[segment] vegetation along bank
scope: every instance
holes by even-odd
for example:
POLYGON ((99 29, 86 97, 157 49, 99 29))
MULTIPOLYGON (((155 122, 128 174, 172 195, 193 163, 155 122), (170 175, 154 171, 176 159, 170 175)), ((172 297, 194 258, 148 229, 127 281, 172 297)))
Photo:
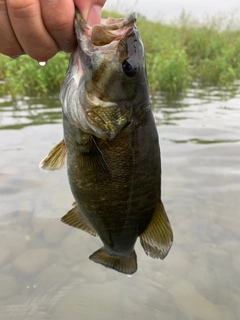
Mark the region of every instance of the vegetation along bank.
MULTIPOLYGON (((181 16, 173 23, 167 24, 149 21, 140 16, 137 21, 138 28, 145 47, 145 52, 149 84, 151 91, 163 90, 172 93, 177 93, 187 89, 194 82, 205 86, 212 85, 230 88, 234 81, 240 79, 240 29, 222 17, 206 19, 206 22, 200 22, 195 20, 183 12, 181 16)), ((26 56, 22 56, 15 60, 13 60, 0 54, 0 91, 1 95, 12 95, 13 97, 17 95, 45 95, 59 91, 62 82, 68 65, 69 55, 61 52, 49 61, 46 66, 40 67, 37 62, 26 56)), ((103 16, 119 17, 117 13, 104 11, 103 16)))

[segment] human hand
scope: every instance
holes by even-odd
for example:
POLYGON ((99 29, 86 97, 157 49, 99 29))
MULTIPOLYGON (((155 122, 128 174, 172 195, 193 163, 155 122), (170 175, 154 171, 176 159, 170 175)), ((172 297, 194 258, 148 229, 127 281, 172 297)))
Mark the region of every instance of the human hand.
POLYGON ((72 52, 76 46, 76 40, 73 27, 74 9, 74 5, 76 5, 84 18, 91 26, 100 22, 101 13, 101 9, 106 0, 0 0, 0 53, 4 54, 12 58, 16 58, 22 54, 26 54, 38 61, 46 61, 53 57, 59 51, 72 52))

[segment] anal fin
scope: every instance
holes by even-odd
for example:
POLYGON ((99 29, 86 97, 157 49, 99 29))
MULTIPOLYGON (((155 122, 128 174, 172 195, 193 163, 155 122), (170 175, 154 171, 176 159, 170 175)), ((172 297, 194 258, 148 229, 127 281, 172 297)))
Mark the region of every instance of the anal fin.
POLYGON ((76 205, 74 208, 69 211, 66 215, 61 218, 61 221, 64 223, 76 228, 78 228, 88 233, 93 236, 97 237, 98 235, 85 221, 81 215, 76 205))
POLYGON ((89 259, 97 263, 104 265, 105 267, 113 269, 117 271, 125 274, 130 275, 136 272, 137 270, 137 259, 135 251, 134 251, 128 256, 122 257, 124 256, 110 255, 108 252, 104 247, 102 247, 91 255, 89 259))
POLYGON ((39 167, 40 169, 47 170, 56 170, 60 169, 64 166, 66 157, 66 146, 64 140, 61 140, 57 145, 53 147, 46 157, 40 162, 39 167))
POLYGON ((173 241, 173 235, 170 223, 169 221, 162 202, 160 202, 155 211, 152 218, 144 232, 140 236, 140 242, 146 254, 153 258, 157 258, 164 259, 168 253, 172 245, 173 241))

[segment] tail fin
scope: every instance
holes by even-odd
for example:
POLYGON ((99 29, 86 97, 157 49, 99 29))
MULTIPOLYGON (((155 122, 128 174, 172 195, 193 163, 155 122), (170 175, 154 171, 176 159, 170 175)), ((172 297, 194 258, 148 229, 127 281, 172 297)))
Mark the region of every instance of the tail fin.
POLYGON ((105 267, 114 269, 119 272, 130 275, 136 272, 137 270, 137 259, 135 251, 133 251, 131 255, 124 257, 110 255, 104 247, 103 247, 97 251, 90 256, 89 259, 97 263, 104 265, 105 267))

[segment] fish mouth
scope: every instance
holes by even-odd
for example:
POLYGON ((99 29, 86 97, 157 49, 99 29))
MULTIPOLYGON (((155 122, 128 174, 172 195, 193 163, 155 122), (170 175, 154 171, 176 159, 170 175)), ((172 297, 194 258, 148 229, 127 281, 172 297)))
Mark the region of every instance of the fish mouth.
MULTIPOLYGON (((119 18, 115 19, 113 18, 101 19, 101 23, 97 24, 92 27, 85 22, 82 17, 80 12, 76 8, 75 13, 75 28, 76 34, 78 41, 84 37, 88 37, 92 45, 97 47, 99 47, 95 49, 98 49, 103 45, 105 51, 107 46, 111 49, 117 45, 119 41, 127 36, 132 32, 137 18, 136 13, 132 13, 123 18, 119 18)), ((84 44, 84 41, 81 41, 81 46, 83 50, 89 48, 89 42, 84 44)))
MULTIPOLYGON (((136 20, 136 14, 132 13, 124 18, 112 19, 114 18, 101 19, 101 23, 97 24, 92 27, 87 24, 82 17, 79 11, 76 8, 74 21, 75 27, 75 32, 78 43, 76 50, 72 54, 70 60, 69 67, 60 92, 60 98, 63 108, 63 112, 71 123, 82 131, 93 135, 99 138, 104 138, 113 139, 117 134, 129 121, 132 109, 122 105, 118 106, 119 101, 111 101, 108 97, 104 97, 104 85, 97 87, 96 84, 102 76, 101 70, 112 63, 118 62, 119 50, 119 43, 125 44, 125 39, 135 32, 136 28, 134 24, 136 20), (95 82, 91 79, 95 78, 95 82), (119 115, 119 108, 121 111, 119 115)), ((106 79, 105 84, 111 77, 110 71, 105 73, 106 79)))

